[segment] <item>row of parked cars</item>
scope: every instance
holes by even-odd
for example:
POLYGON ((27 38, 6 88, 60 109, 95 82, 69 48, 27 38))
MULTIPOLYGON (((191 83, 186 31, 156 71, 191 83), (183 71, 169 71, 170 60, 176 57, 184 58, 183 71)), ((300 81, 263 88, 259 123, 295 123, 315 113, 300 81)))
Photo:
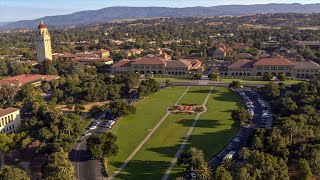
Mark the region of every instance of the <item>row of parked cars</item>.
POLYGON ((255 107, 253 103, 250 99, 245 92, 241 91, 239 91, 239 94, 244 100, 249 112, 252 116, 255 114, 254 111, 255 107))

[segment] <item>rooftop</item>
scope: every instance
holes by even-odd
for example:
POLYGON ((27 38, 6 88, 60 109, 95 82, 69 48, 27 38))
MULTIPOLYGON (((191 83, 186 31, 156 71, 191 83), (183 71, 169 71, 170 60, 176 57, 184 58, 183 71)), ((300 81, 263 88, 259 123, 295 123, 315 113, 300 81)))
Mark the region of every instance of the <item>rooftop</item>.
POLYGON ((150 65, 157 65, 155 64, 161 65, 165 65, 165 61, 164 60, 157 57, 141 57, 143 58, 139 58, 134 62, 131 64, 135 64, 150 65))
POLYGON ((320 70, 320 65, 312 61, 298 61, 294 63, 296 64, 295 69, 313 69, 320 70))
POLYGON ((40 81, 50 81, 56 79, 57 79, 61 76, 52 75, 48 75, 32 74, 24 74, 20 75, 11 77, 4 78, 0 80, 0 84, 9 84, 22 85, 30 83, 32 83, 40 81))
POLYGON ((17 111, 20 109, 14 108, 8 108, 4 109, 0 108, 0 117, 2 117, 17 111))
POLYGON ((116 63, 111 66, 113 67, 131 67, 131 63, 135 62, 133 61, 135 60, 122 59, 124 60, 121 60, 116 63))
POLYGON ((253 63, 254 65, 255 61, 247 60, 239 60, 229 66, 228 68, 253 68, 253 63))
POLYGON ((273 56, 275 57, 265 58, 264 58, 255 63, 254 65, 262 65, 267 66, 267 65, 284 66, 294 66, 295 64, 288 60, 280 56, 273 56))
POLYGON ((86 63, 95 62, 108 62, 113 60, 110 58, 92 58, 88 57, 90 58, 74 58, 70 60, 76 62, 81 62, 85 63, 86 61, 86 63))

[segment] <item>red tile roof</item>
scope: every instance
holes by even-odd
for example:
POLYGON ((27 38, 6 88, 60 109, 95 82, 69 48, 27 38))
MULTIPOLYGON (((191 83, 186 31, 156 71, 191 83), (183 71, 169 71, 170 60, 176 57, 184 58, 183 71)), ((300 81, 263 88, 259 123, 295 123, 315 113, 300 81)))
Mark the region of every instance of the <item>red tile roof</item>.
POLYGON ((22 85, 30 83, 32 83, 40 81, 50 81, 56 79, 57 79, 61 76, 49 75, 31 74, 22 74, 17 76, 5 78, 1 80, 0 79, 0 84, 7 84, 22 85))
POLYGON ((240 60, 238 61, 237 61, 229 66, 228 68, 253 68, 253 63, 254 65, 255 61, 247 60, 240 60))
POLYGON ((274 57, 268 58, 264 58, 255 63, 254 65, 260 65, 265 66, 269 65, 284 66, 294 66, 295 64, 288 60, 280 56, 276 56, 274 57))
POLYGON ((122 60, 121 60, 111 66, 112 67, 130 67, 131 65, 131 63, 135 62, 132 60, 124 59, 122 60))
POLYGON ((19 110, 20 109, 14 108, 8 108, 4 109, 0 108, 0 117, 2 117, 10 114, 19 110))
POLYGON ((143 58, 139 58, 134 62, 131 64, 137 64, 150 65, 154 65, 152 64, 157 65, 155 64, 165 65, 165 61, 159 58, 155 57, 141 57, 143 58))
POLYGON ((101 49, 96 52, 98 54, 109 52, 111 52, 109 50, 101 49))
POLYGON ((72 59, 71 60, 71 61, 78 62, 88 63, 93 62, 108 62, 113 60, 110 58, 74 58, 72 59))

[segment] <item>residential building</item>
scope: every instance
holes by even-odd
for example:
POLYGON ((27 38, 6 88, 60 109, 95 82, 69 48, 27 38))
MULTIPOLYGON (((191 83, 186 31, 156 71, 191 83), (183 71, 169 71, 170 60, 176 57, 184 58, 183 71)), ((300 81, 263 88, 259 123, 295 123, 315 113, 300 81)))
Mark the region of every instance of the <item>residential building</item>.
POLYGON ((157 74, 178 75, 185 75, 183 76, 192 75, 198 72, 202 72, 203 70, 201 63, 201 62, 195 59, 173 60, 167 60, 154 56, 153 56, 148 55, 141 58, 138 58, 134 60, 130 60, 126 59, 120 61, 111 66, 111 72, 114 74, 141 73, 139 74, 157 74))
POLYGON ((45 24, 44 24, 42 20, 41 19, 40 24, 38 27, 38 30, 36 38, 36 45, 37 59, 39 63, 40 63, 46 60, 52 60, 52 56, 51 41, 50 34, 45 24))
POLYGON ((49 82, 60 78, 60 76, 53 75, 49 75, 31 74, 24 74, 16 76, 4 78, 0 80, 0 86, 6 84, 8 84, 16 87, 20 87, 26 84, 32 84, 35 86, 39 86, 43 83, 41 82, 49 82))
POLYGON ((208 53, 212 53, 212 55, 213 59, 220 60, 228 60, 226 59, 230 56, 231 50, 227 45, 226 45, 222 43, 219 44, 213 48, 209 49, 208 52, 208 53))
POLYGON ((19 109, 15 108, 10 108, 4 109, 0 108, 0 133, 5 133, 7 134, 12 133, 16 133, 21 124, 20 111, 19 109))

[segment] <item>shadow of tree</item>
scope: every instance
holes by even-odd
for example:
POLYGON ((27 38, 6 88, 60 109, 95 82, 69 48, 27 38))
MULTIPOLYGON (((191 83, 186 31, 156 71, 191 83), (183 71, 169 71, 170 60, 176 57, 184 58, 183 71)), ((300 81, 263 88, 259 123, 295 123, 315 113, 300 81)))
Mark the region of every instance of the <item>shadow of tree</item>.
MULTIPOLYGON (((169 166, 170 162, 160 161, 150 161, 132 160, 128 165, 128 166, 121 171, 116 177, 116 179, 131 180, 140 180, 161 179, 165 172, 169 166)), ((121 162, 113 162, 113 165, 115 165, 118 167, 123 163, 121 162)))

